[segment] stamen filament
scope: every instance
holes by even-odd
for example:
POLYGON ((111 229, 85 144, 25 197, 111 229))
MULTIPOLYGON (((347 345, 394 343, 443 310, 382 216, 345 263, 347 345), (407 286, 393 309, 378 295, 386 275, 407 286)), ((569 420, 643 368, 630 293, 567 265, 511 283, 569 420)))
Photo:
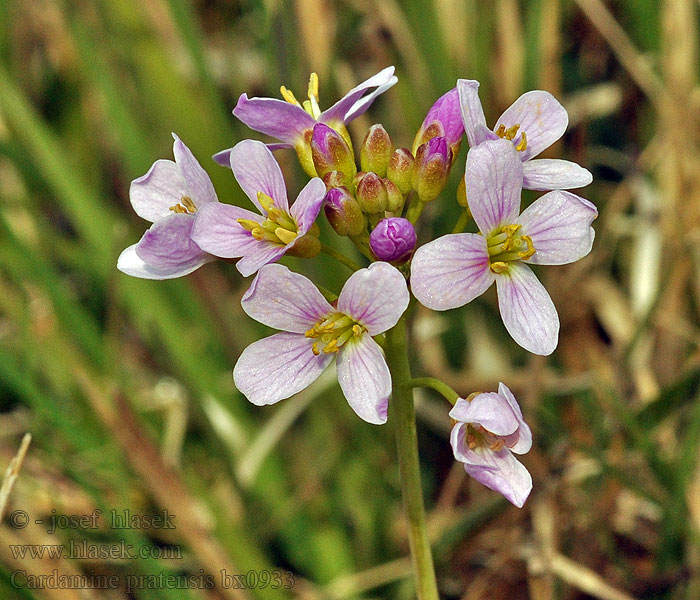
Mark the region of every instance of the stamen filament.
POLYGON ((301 105, 292 92, 284 86, 281 86, 280 89, 281 94, 284 100, 291 104, 298 106, 302 106, 301 105))

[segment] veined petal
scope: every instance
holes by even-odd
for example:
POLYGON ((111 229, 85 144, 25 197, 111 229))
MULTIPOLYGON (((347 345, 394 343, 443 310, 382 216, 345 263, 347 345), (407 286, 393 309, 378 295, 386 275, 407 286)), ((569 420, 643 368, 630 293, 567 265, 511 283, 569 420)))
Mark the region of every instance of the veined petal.
POLYGON ((136 246, 136 254, 147 264, 157 269, 186 269, 195 264, 201 265, 203 251, 190 237, 190 233, 194 220, 193 215, 170 213, 172 214, 156 222, 145 233, 136 246))
POLYGON ((489 139, 498 138, 487 127, 482 105, 478 95, 479 82, 474 80, 458 79, 457 84, 462 118, 470 149, 489 139))
POLYGON ((525 132, 527 139, 527 148, 518 154, 523 162, 537 155, 556 141, 562 136, 568 125, 568 114, 562 105, 549 92, 536 90, 527 92, 519 97, 501 116, 493 130, 497 130, 501 124, 507 129, 515 125, 519 125, 519 130, 513 142, 517 143, 521 138, 521 133, 525 132))
POLYGON ((233 147, 230 155, 231 167, 235 177, 242 189, 262 213, 263 209, 258 200, 258 192, 262 192, 271 198, 276 206, 286 212, 289 210, 286 188, 281 168, 266 145, 262 142, 254 140, 243 140, 233 147))
POLYGON ((285 266, 275 264, 263 266, 259 271, 248 290, 243 297, 241 303, 242 308, 251 318, 276 329, 297 333, 304 333, 309 329, 322 317, 334 312, 333 308, 309 279, 291 271, 285 266))
POLYGON ((275 262, 284 255, 289 246, 281 246, 271 242, 261 241, 251 247, 249 251, 236 263, 236 267, 243 277, 247 277, 257 272, 262 266, 275 262))
POLYGON ((478 394, 470 401, 459 399, 448 415, 455 420, 476 425, 480 425, 490 432, 498 436, 506 436, 514 433, 519 426, 519 422, 506 398, 494 392, 478 394))
POLYGON ((391 393, 391 376, 381 348, 368 334, 364 334, 360 339, 348 342, 338 351, 337 368, 338 380, 344 395, 353 410, 365 421, 374 424, 384 424, 387 419, 389 397, 391 393))
POLYGON ((499 308, 504 324, 512 338, 523 348, 535 354, 550 355, 558 344, 559 320, 555 307, 547 291, 528 266, 520 262, 511 262, 507 271, 496 277, 499 308))
POLYGON ((169 208, 178 204, 183 196, 187 194, 186 184, 181 172, 175 162, 164 159, 158 159, 151 167, 147 173, 131 182, 129 194, 132 205, 135 211, 140 217, 152 222, 172 214, 169 208))
POLYGON ((253 130, 260 132, 292 145, 303 135, 305 130, 314 128, 315 120, 301 107, 282 100, 271 98, 248 98, 245 93, 240 96, 232 114, 253 130))
POLYGON ((263 219, 261 215, 236 206, 216 202, 206 205, 197 211, 190 236, 193 241, 201 248, 218 257, 225 258, 236 258, 245 255, 261 242, 254 239, 251 234, 238 223, 239 218, 261 223, 263 219))
POLYGON ((512 452, 519 454, 523 454, 529 451, 532 446, 532 434, 530 428, 524 420, 520 407, 516 399, 508 387, 502 383, 499 383, 498 394, 507 401, 514 415, 518 422, 518 429, 510 439, 506 439, 506 443, 512 452))
POLYGON ((217 202, 218 200, 214 187, 208 175, 194 156, 190 150, 180 139, 174 132, 173 135, 174 141, 173 150, 176 163, 181 172, 185 182, 188 195, 194 202, 197 207, 200 207, 207 203, 217 202))
POLYGON ((175 265, 168 267, 158 268, 147 264, 140 258, 136 252, 137 243, 128 247, 120 254, 117 264, 118 269, 128 275, 135 277, 154 280, 162 280, 175 278, 184 276, 192 272, 207 262, 214 260, 213 256, 202 252, 199 259, 182 265, 175 265))
POLYGON ((530 260, 531 263, 550 265, 571 263, 587 255, 591 250, 595 233, 590 223, 599 215, 596 207, 590 202, 574 194, 564 191, 552 191, 542 196, 530 205, 520 216, 518 221, 522 226, 522 234, 530 236, 535 248, 535 253, 530 260))
POLYGON ((465 233, 446 235, 420 247, 415 253, 411 266, 411 287, 414 295, 423 305, 434 310, 445 310, 462 306, 485 292, 493 282, 495 277, 489 266, 489 259, 485 238, 481 235, 465 233))
POLYGON ((485 142, 470 149, 467 158, 465 178, 467 196, 470 210, 478 227, 483 234, 487 235, 500 226, 514 223, 519 212, 523 175, 523 168, 513 144, 509 140, 500 139, 485 142))
POLYGON ((575 163, 559 159, 533 159, 523 163, 524 174, 523 187, 527 189, 538 190, 555 190, 579 188, 592 183, 592 175, 588 170, 575 163))
POLYGON ((326 186, 320 178, 316 177, 309 181, 299 194, 289 211, 298 228, 298 238, 307 233, 315 221, 322 206, 326 192, 326 186))
MULTIPOLYGON (((220 165, 227 168, 231 168, 230 158, 231 152, 234 148, 228 148, 217 153, 212 157, 215 162, 220 165)), ((294 148, 293 144, 287 143, 271 143, 266 145, 270 151, 275 151, 281 149, 285 149, 294 148)))
POLYGON ((513 455, 506 447, 497 452, 487 450, 479 450, 488 465, 465 463, 465 471, 472 477, 487 487, 501 494, 515 506, 521 508, 527 499, 532 489, 532 479, 530 474, 527 470, 513 455))
POLYGON ((396 324, 408 305, 410 298, 406 283, 403 276, 395 267, 385 262, 374 262, 369 267, 355 272, 349 277, 339 295, 337 306, 338 311, 347 314, 365 326, 369 335, 373 336, 388 330, 396 324))
POLYGON ((395 67, 389 66, 352 89, 342 98, 320 115, 318 121, 329 124, 334 121, 346 124, 366 111, 378 95, 392 87, 399 80, 393 75, 395 67), (376 88, 370 93, 365 96, 366 92, 372 88, 376 88))
POLYGON ((272 404, 289 397, 304 389, 314 382, 328 366, 333 359, 333 354, 320 353, 317 357, 312 350, 313 339, 306 338, 303 334, 281 332, 253 343, 244 350, 234 367, 233 376, 236 387, 254 404, 259 406, 272 404))

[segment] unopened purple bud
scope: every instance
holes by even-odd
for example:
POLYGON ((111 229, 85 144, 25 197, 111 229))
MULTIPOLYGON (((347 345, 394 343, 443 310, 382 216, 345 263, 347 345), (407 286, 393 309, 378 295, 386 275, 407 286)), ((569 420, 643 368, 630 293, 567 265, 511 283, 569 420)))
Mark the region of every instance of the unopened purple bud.
POLYGON ((437 100, 429 110, 414 140, 413 149, 414 155, 418 147, 432 138, 440 136, 445 138, 454 155, 456 155, 464 132, 464 128, 457 89, 453 88, 437 100))
POLYGON ((325 198, 324 209, 327 219, 335 231, 342 236, 356 236, 361 234, 365 230, 366 224, 366 219, 357 201, 351 196, 346 188, 339 187, 328 190, 325 198))
POLYGON ((310 144, 313 162, 318 176, 322 178, 331 171, 336 171, 344 176, 344 183, 349 184, 356 172, 355 160, 351 149, 341 135, 336 131, 323 123, 317 123, 314 127, 310 144))
POLYGON ((440 193, 444 189, 452 162, 452 153, 444 137, 435 137, 418 147, 416 154, 415 167, 412 183, 413 187, 416 191, 421 202, 426 203, 435 199, 440 193))
POLYGON ((407 261, 413 253, 417 239, 414 227, 408 220, 400 217, 391 217, 380 221, 370 234, 370 248, 378 259, 390 262, 402 263, 407 261))

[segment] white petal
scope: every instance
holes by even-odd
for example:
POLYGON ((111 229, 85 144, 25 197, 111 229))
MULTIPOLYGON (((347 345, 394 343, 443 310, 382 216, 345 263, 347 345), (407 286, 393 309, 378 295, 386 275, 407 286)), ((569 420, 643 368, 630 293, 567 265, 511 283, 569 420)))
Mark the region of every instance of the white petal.
POLYGON ((141 217, 151 222, 155 221, 172 214, 169 208, 180 203, 182 197, 188 194, 185 181, 178 166, 173 161, 161 159, 155 162, 146 174, 132 181, 129 194, 132 205, 136 213, 141 217))
POLYGON ((119 256, 117 264, 118 269, 128 275, 139 278, 157 280, 162 280, 175 278, 184 276, 194 271, 204 264, 213 260, 213 256, 203 253, 200 262, 193 263, 165 268, 157 268, 147 265, 136 253, 136 249, 137 243, 126 248, 119 256))
POLYGON ((541 190, 558 190, 578 188, 588 185, 592 182, 592 175, 588 170, 575 163, 559 159, 533 159, 523 163, 524 174, 523 185, 524 189, 541 190))

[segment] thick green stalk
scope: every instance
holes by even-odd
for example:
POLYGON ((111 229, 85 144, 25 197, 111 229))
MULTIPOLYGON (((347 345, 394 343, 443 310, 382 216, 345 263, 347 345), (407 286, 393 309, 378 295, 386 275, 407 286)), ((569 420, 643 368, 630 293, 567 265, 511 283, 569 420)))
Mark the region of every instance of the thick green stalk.
POLYGON ((404 509, 409 526, 409 538, 416 582, 418 600, 439 600, 432 556, 427 534, 425 513, 420 475, 415 414, 412 389, 407 385, 411 378, 407 352, 405 316, 393 328, 386 333, 385 351, 392 378, 392 398, 390 403, 391 421, 395 429, 401 479, 404 509))

